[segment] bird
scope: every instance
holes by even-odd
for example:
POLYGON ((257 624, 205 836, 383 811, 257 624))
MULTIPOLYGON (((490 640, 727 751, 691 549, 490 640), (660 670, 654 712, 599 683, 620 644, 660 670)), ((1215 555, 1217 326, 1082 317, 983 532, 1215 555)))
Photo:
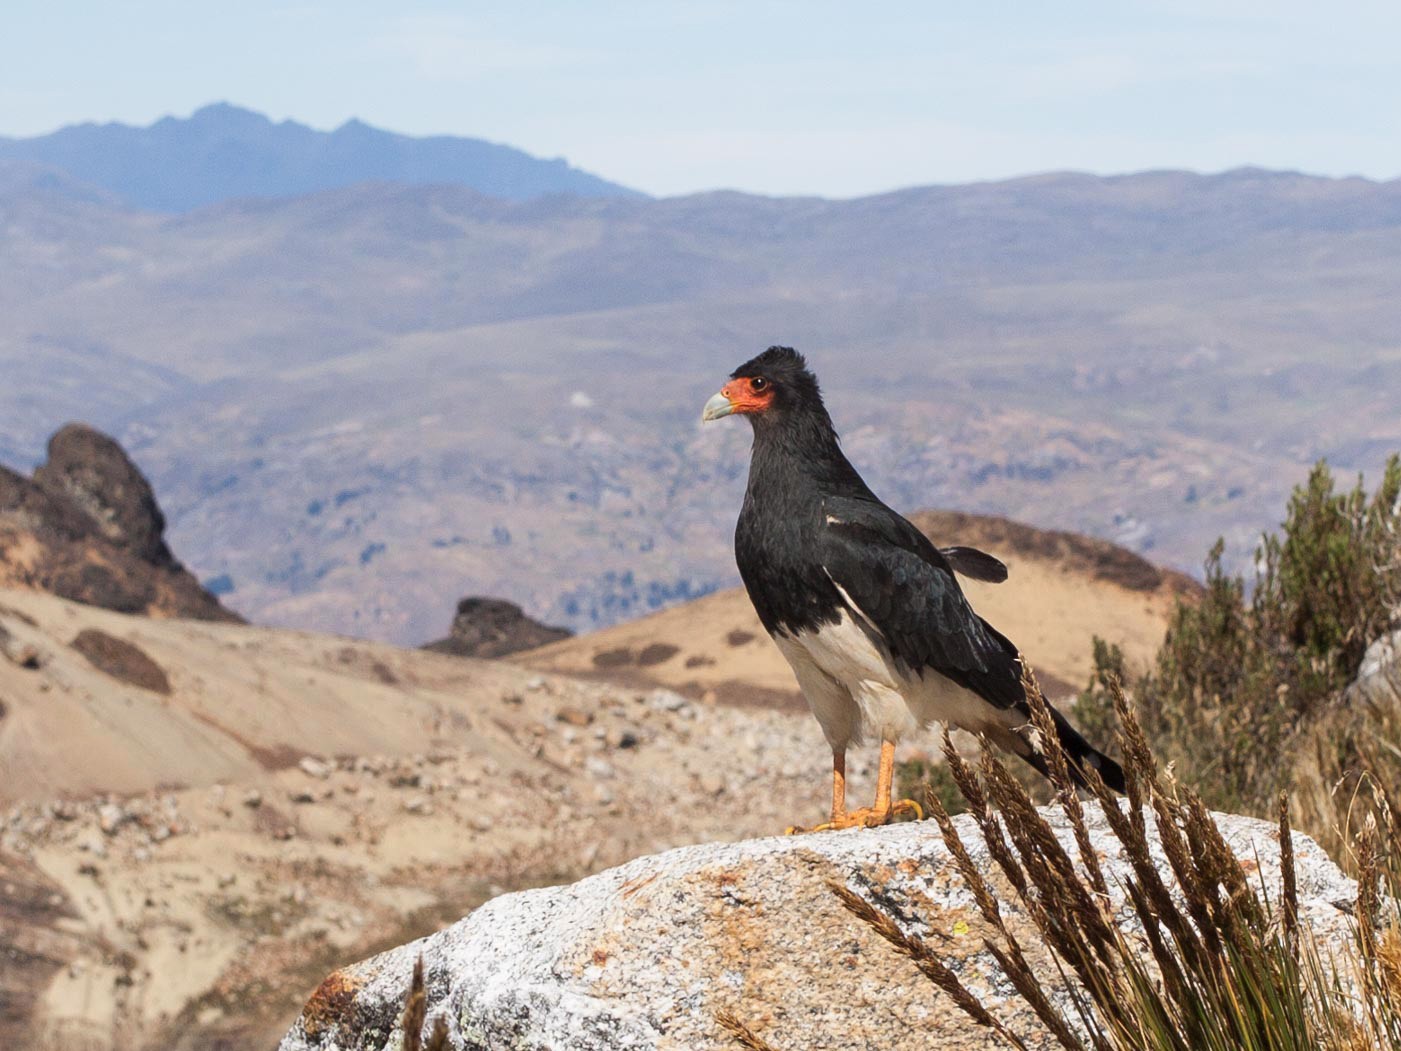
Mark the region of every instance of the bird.
MULTIPOLYGON (((884 825, 900 814, 922 815, 917 802, 891 799, 896 744, 936 721, 980 734, 1047 775, 1047 767, 1031 725, 1020 650, 973 610, 954 573, 998 581, 1007 575, 1002 562, 974 548, 938 548, 925 534, 877 497, 845 455, 816 378, 803 356, 790 347, 772 346, 738 367, 702 410, 703 422, 741 415, 752 425, 753 441, 746 491, 733 538, 738 571, 759 619, 789 665, 832 750, 832 798, 830 820, 803 832, 884 825), (871 806, 847 810, 845 765, 848 748, 880 741, 876 797, 871 806)), ((1084 767, 1093 767, 1111 789, 1124 792, 1124 775, 1118 764, 1088 743, 1054 707, 1051 714, 1073 778, 1085 788, 1084 767)))

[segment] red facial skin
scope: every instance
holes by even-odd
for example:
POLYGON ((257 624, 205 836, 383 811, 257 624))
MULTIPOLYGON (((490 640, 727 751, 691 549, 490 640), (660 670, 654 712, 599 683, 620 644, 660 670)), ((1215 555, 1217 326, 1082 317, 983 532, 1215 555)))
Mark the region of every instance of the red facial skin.
POLYGON ((730 381, 719 392, 731 402, 733 414, 758 413, 767 410, 773 401, 774 393, 772 385, 765 385, 764 389, 755 391, 752 378, 741 378, 730 381))

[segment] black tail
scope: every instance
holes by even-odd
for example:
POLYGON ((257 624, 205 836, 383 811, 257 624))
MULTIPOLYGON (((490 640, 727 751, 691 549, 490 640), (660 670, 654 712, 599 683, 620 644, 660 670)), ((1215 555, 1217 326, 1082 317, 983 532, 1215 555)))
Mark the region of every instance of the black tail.
MULTIPOLYGON (((1055 724, 1059 741, 1069 760, 1068 767, 1072 778, 1078 787, 1088 790, 1089 786, 1082 771, 1084 767, 1094 768, 1110 789, 1120 794, 1126 793, 1125 777, 1120 764, 1095 748, 1072 726, 1058 710, 1047 705, 1055 724)), ((1050 776, 1042 755, 1030 752, 1021 756, 1044 776, 1050 776)))
POLYGON ((1008 567, 1000 560, 994 556, 975 548, 963 546, 940 548, 940 553, 945 557, 953 569, 960 574, 971 579, 992 583, 1003 583, 1008 577, 1008 567))

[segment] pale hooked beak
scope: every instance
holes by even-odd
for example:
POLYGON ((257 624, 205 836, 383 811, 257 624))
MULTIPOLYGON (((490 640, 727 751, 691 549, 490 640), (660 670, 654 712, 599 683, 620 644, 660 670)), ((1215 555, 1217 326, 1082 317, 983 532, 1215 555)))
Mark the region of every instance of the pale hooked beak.
POLYGON ((702 421, 707 422, 722 418, 733 413, 734 405, 723 392, 718 392, 707 401, 703 409, 702 421))

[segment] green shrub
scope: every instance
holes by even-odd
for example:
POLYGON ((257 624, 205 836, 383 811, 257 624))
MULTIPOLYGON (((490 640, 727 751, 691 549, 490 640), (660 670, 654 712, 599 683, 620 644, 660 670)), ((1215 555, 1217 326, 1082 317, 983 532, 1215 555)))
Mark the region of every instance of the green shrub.
POLYGON ((1313 727, 1333 715, 1340 692, 1356 674, 1367 645, 1395 625, 1401 588, 1401 457, 1389 459, 1380 485, 1369 499, 1360 478, 1353 489, 1339 493, 1327 464, 1319 463, 1291 498, 1282 531, 1261 538, 1252 585, 1225 570, 1219 540, 1206 559, 1205 592, 1194 602, 1179 602, 1154 668, 1136 681, 1127 677, 1119 651, 1096 639, 1094 675, 1077 711, 1091 733, 1109 720, 1106 683, 1115 678, 1131 683, 1145 730, 1155 749, 1212 807, 1264 814, 1280 790, 1292 788, 1302 766, 1294 761, 1313 727))

